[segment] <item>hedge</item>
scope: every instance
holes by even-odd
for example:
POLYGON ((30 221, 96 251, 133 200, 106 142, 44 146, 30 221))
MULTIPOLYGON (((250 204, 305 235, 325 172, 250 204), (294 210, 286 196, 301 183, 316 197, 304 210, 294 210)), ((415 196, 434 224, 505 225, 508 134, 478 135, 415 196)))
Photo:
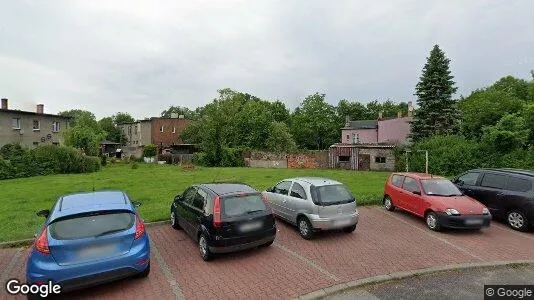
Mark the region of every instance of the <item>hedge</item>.
POLYGON ((99 157, 86 156, 72 148, 50 145, 37 147, 33 149, 24 148, 19 145, 9 144, 0 148, 0 180, 7 179, 45 175, 57 174, 80 173, 88 173, 100 170, 101 163, 99 157))

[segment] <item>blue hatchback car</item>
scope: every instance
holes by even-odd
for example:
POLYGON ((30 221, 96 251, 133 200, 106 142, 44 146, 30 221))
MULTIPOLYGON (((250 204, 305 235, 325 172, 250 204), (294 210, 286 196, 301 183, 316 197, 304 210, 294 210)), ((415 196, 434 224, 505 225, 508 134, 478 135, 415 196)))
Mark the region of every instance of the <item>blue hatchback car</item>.
POLYGON ((95 192, 66 195, 58 199, 51 211, 45 210, 36 213, 47 218, 41 230, 36 236, 35 243, 28 257, 26 271, 27 283, 32 284, 46 284, 50 281, 54 284, 60 284, 62 292, 83 288, 131 276, 146 277, 150 271, 150 242, 143 222, 136 211, 137 204, 132 203, 126 194, 120 191, 101 191, 95 192))

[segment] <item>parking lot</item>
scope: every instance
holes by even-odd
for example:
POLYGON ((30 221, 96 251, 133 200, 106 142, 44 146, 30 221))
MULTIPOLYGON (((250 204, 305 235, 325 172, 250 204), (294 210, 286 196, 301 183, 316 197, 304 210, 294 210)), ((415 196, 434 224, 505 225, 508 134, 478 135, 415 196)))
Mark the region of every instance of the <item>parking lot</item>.
MULTIPOLYGON (((479 231, 447 231, 439 233, 428 230, 423 220, 398 211, 392 213, 378 207, 361 207, 360 212, 360 221, 355 233, 329 232, 319 234, 312 240, 308 241, 301 238, 296 229, 278 220, 278 232, 275 243, 271 247, 220 256, 210 262, 203 262, 199 255, 196 244, 181 231, 174 230, 168 225, 155 226, 148 229, 152 244, 151 273, 147 279, 129 279, 70 294, 65 298, 90 299, 97 297, 103 299, 150 299, 156 297, 163 299, 288 299, 333 285, 353 280, 390 273, 439 266, 471 262, 525 260, 534 258, 534 234, 512 231, 501 223, 493 222, 490 228, 479 231)), ((3 285, 9 278, 24 278, 26 249, 0 249, 0 271, 3 285)), ((14 298, 6 293, 4 285, 1 298, 14 298)))

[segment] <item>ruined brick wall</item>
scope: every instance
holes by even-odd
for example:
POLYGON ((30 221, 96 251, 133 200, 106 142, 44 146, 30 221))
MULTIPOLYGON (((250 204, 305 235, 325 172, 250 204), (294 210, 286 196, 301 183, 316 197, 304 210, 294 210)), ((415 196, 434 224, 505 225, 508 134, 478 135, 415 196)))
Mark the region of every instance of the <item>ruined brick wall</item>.
POLYGON ((288 168, 329 168, 329 160, 328 151, 312 151, 314 152, 298 153, 292 153, 287 155, 287 164, 288 168))

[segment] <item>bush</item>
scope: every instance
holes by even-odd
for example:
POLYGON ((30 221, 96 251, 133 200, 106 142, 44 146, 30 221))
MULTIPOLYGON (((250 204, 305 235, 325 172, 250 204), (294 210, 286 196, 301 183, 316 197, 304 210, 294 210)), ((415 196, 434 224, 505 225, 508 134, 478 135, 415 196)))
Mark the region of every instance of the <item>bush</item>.
POLYGON ((106 155, 102 155, 101 158, 101 164, 102 166, 106 166, 107 164, 107 157, 106 155))
POLYGON ((148 145, 146 145, 143 149, 143 156, 146 157, 153 157, 157 155, 157 149, 156 145, 150 144, 148 145))
POLYGON ((207 157, 206 153, 202 152, 198 152, 193 155, 192 162, 193 164, 201 166, 209 166, 209 162, 207 161, 207 157))
POLYGON ((97 157, 86 156, 71 148, 50 145, 42 146, 32 149, 23 148, 18 145, 11 145, 6 145, 0 150, 2 159, 0 162, 0 179, 4 179, 25 177, 63 173, 81 173, 94 172, 100 170, 101 160, 97 157))
POLYGON ((137 162, 135 160, 132 164, 131 168, 134 169, 138 169, 139 167, 137 162))

